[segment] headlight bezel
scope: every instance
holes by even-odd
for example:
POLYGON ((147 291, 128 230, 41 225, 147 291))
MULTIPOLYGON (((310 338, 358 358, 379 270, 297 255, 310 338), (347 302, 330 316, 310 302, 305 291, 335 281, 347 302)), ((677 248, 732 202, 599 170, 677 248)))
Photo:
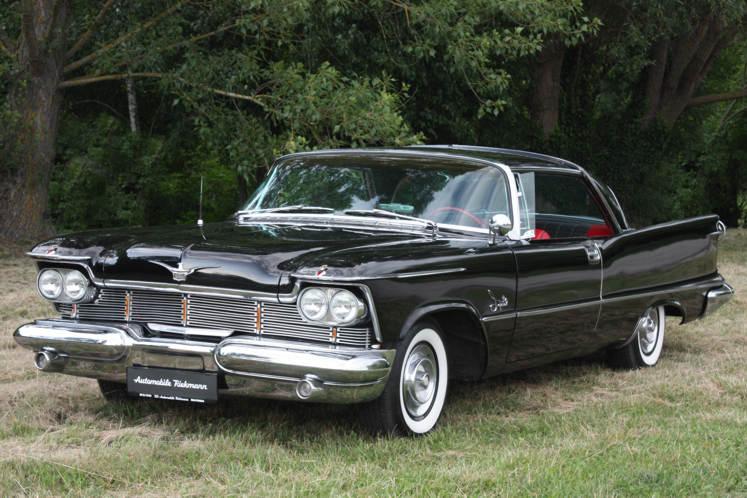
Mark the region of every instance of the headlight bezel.
POLYGON ((364 298, 363 299, 350 289, 337 287, 310 286, 303 289, 299 294, 296 303, 297 309, 302 319, 307 322, 312 323, 338 327, 343 326, 351 326, 362 322, 368 318, 368 306, 364 298), (338 320, 332 313, 331 305, 334 297, 342 292, 349 294, 356 300, 356 310, 354 316, 347 320, 338 320), (304 297, 310 292, 315 292, 322 291, 326 298, 325 309, 325 313, 318 318, 309 317, 303 310, 302 302, 304 297))
POLYGON ((55 303, 70 303, 75 304, 89 302, 95 297, 96 289, 87 275, 81 271, 73 268, 53 267, 45 267, 40 269, 37 275, 37 291, 41 297, 48 301, 55 303), (41 282, 42 276, 47 272, 55 272, 61 277, 61 292, 55 297, 47 296, 41 290, 41 282), (86 283, 85 288, 82 294, 70 295, 67 289, 67 282, 71 274, 81 278, 86 283))

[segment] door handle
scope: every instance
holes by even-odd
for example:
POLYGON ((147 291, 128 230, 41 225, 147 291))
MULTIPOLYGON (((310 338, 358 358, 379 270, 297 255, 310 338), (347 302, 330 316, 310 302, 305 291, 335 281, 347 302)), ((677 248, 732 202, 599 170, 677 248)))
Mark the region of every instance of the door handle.
POLYGON ((599 247, 594 241, 584 246, 587 256, 588 263, 591 265, 597 265, 601 263, 602 256, 601 251, 599 247))

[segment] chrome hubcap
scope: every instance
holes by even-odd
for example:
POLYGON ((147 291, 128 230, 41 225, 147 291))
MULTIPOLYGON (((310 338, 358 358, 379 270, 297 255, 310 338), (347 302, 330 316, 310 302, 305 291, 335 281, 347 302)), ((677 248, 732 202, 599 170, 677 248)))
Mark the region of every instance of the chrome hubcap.
POLYGON ((659 316, 656 308, 650 308, 641 318, 638 324, 638 336, 642 352, 647 355, 652 353, 655 349, 658 337, 658 330, 659 316))
POLYGON ((402 379, 403 398, 406 410, 413 418, 421 418, 428 412, 434 400, 438 379, 438 369, 434 353, 431 347, 426 344, 418 344, 411 351, 405 362, 405 367, 402 379))

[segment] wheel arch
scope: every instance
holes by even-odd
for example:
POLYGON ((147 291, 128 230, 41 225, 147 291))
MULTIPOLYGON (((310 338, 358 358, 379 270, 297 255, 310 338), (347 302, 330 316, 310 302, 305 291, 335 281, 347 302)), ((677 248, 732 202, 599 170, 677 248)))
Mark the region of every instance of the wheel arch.
POLYGON ((486 333, 477 311, 472 305, 462 302, 451 302, 426 305, 418 308, 411 313, 401 328, 399 338, 402 339, 419 320, 430 319, 436 322, 445 336, 445 345, 449 358, 450 377, 465 380, 476 380, 482 378, 487 365, 488 342, 486 333), (475 361, 476 356, 480 361, 475 361))
MULTIPOLYGON (((650 307, 655 307, 664 306, 665 316, 677 316, 682 318, 680 323, 684 323, 686 319, 686 309, 678 300, 666 298, 668 299, 660 299, 652 301, 644 310, 644 311, 650 307)), ((629 337, 623 342, 614 346, 614 349, 619 349, 625 347, 635 339, 636 335, 636 329, 634 328, 629 337)))
POLYGON ((674 299, 665 299, 654 304, 664 306, 666 316, 675 316, 681 318, 680 324, 685 323, 687 320, 688 316, 686 307, 679 301, 674 299))

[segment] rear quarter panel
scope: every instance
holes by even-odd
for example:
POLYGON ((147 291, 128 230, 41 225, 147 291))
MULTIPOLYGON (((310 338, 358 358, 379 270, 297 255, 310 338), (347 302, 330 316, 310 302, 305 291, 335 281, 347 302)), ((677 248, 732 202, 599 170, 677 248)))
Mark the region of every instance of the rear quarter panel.
POLYGON ((711 215, 670 222, 625 232, 602 243, 604 271, 603 297, 627 292, 669 285, 715 274, 717 270, 717 245, 719 234, 716 226, 719 216, 711 215))
POLYGON ((721 278, 717 272, 717 252, 720 233, 717 228, 718 216, 712 215, 676 221, 624 232, 602 243, 603 265, 602 308, 595 332, 603 343, 624 340, 631 336, 639 317, 647 307, 658 304, 670 304, 682 310, 684 322, 693 320, 701 314, 704 304, 704 292, 720 284, 721 278))

